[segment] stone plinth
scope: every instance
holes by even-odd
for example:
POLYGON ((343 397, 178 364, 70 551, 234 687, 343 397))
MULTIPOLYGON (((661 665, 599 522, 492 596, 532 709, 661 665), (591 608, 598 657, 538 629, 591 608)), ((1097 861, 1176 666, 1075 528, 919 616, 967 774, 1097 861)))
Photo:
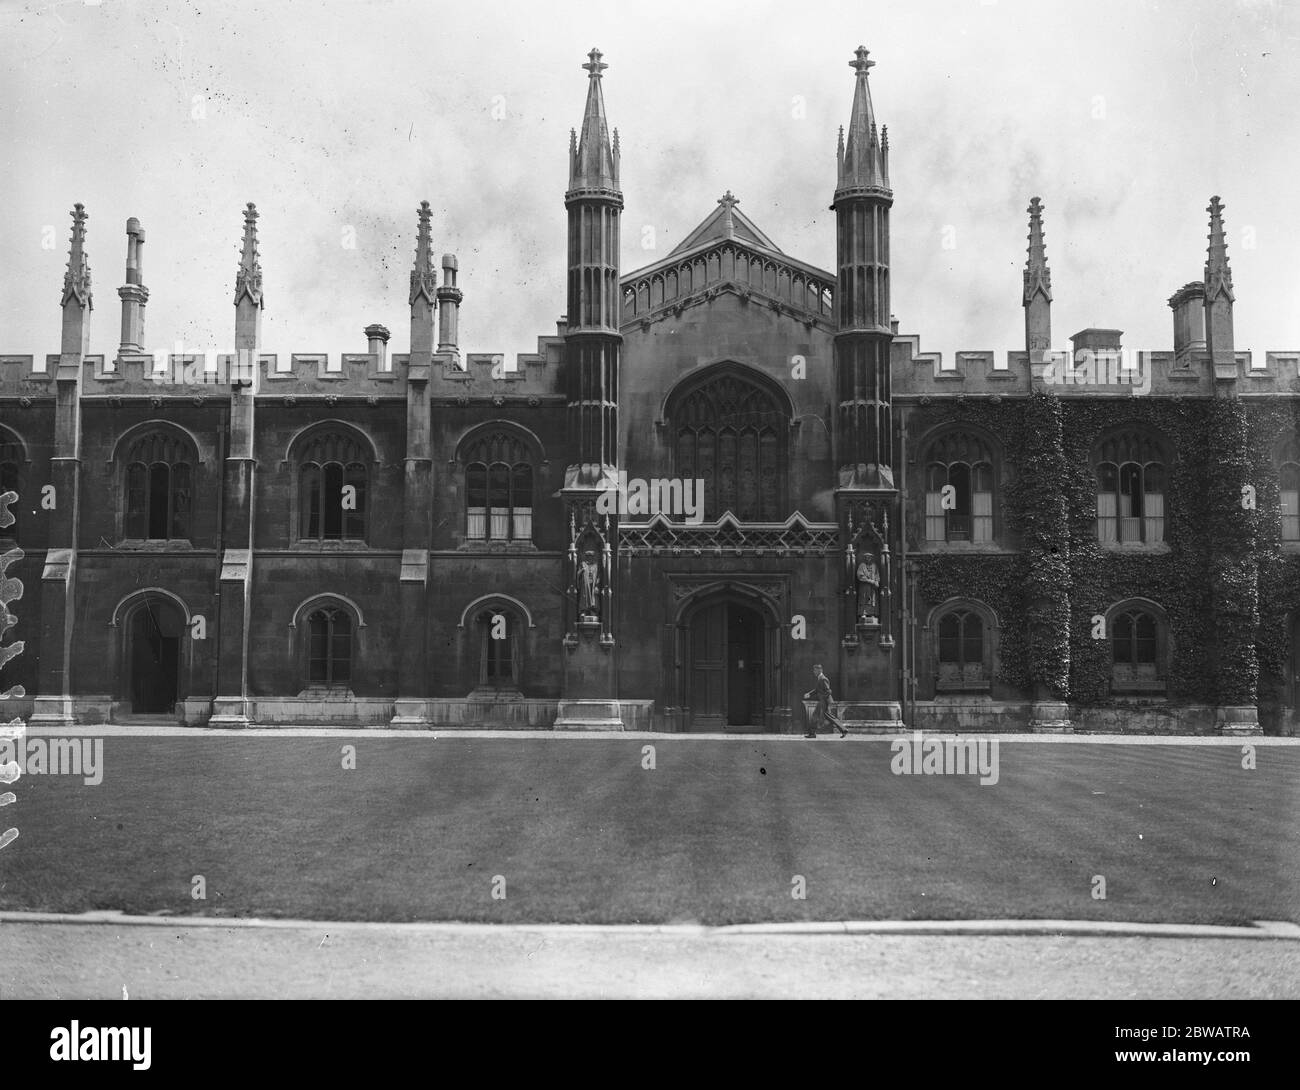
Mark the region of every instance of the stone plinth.
POLYGON ((1257 706, 1220 706, 1215 709, 1215 723, 1217 733, 1228 736, 1262 735, 1262 730, 1259 720, 1257 706))

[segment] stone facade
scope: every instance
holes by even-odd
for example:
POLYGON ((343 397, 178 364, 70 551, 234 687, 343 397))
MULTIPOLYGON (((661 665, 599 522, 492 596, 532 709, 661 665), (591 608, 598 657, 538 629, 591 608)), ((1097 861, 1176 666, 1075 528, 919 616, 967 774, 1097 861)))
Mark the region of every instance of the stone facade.
POLYGON ((0 357, 0 465, 18 523, 0 534, 25 554, 8 571, 23 582, 23 656, 7 669, 28 694, 13 711, 48 725, 157 717, 192 724, 801 731, 815 663, 824 665, 853 730, 990 730, 1293 733, 1300 584, 1300 448, 1293 431, 1300 352, 1237 352, 1221 203, 1212 200, 1206 275, 1173 295, 1174 349, 1129 357, 1116 330, 1082 330, 1068 352, 1053 351, 1042 201, 1030 203, 1024 349, 939 356, 896 328, 889 302, 889 140, 873 115, 867 50, 857 50, 849 128, 841 133, 834 201, 839 234, 833 269, 788 256, 725 195, 695 231, 656 264, 622 275, 618 242, 622 198, 618 136, 606 123, 600 53, 589 55, 587 107, 569 148, 567 318, 510 367, 499 354, 461 352, 456 257, 434 264, 430 207, 419 208, 408 352, 390 354, 388 329, 366 327, 367 353, 284 354, 261 345, 262 278, 254 206, 245 209, 232 354, 214 358, 145 356, 144 228, 130 219, 119 350, 92 355, 85 209, 75 209, 59 355, 0 357))

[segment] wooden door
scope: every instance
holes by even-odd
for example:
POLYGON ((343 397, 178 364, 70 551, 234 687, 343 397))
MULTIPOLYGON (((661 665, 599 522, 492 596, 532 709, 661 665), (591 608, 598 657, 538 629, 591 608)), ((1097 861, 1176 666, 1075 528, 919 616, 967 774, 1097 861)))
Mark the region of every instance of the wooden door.
POLYGON ((725 603, 719 603, 702 610, 694 616, 691 626, 691 662, 690 705, 692 713, 692 730, 719 730, 725 725, 727 704, 727 607, 725 603))

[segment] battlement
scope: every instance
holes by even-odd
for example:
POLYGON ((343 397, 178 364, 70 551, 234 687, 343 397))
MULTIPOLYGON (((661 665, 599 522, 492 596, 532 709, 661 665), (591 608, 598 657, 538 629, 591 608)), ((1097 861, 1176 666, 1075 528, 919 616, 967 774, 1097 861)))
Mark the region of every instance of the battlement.
MULTIPOLYGON (((224 396, 232 385, 249 385, 255 377, 258 397, 381 398, 405 399, 410 370, 408 354, 307 352, 284 354, 257 351, 250 353, 171 353, 165 359, 145 353, 93 354, 82 357, 82 396, 90 398, 187 398, 224 396)), ((560 374, 564 342, 562 321, 559 335, 538 337, 536 353, 518 353, 513 370, 502 353, 468 353, 463 359, 458 352, 434 353, 427 374, 433 398, 560 395, 563 391, 560 374)), ((0 397, 54 397, 61 355, 38 357, 27 355, 0 355, 0 397)))
MULTIPOLYGON (((1032 363, 1026 350, 1008 351, 1000 356, 991 350, 962 350, 946 361, 940 352, 921 353, 919 336, 896 334, 891 347, 892 395, 897 398, 946 397, 989 395, 1024 396, 1032 390, 1051 390, 1062 397, 1213 396, 1217 382, 1210 352, 1138 351, 1082 347, 1044 352, 1032 363)), ((1260 355, 1247 350, 1235 352, 1237 389, 1241 396, 1300 393, 1300 350, 1268 351, 1260 355)))

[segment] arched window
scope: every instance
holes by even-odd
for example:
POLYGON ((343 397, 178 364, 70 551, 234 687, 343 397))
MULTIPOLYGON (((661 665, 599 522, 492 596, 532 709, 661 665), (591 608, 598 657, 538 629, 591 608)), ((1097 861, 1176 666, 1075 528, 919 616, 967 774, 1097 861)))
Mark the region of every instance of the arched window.
POLYGON ((1112 665, 1112 688, 1115 693, 1163 691, 1165 672, 1165 643, 1162 619, 1152 610, 1142 606, 1124 606, 1112 615, 1109 622, 1112 665))
POLYGON ((779 521, 785 514, 785 440, 790 416, 773 393, 743 375, 726 371, 675 396, 667 412, 675 435, 675 473, 681 482, 703 480, 703 519, 713 521, 729 510, 741 521, 779 521))
POLYGON ((298 451, 299 495, 299 536, 302 540, 319 542, 336 541, 364 542, 366 538, 368 507, 369 461, 368 451, 360 438, 350 431, 339 429, 313 433, 298 451))
POLYGON ((1300 445, 1293 436, 1288 436, 1275 450, 1275 459, 1278 469, 1280 489, 1281 523, 1281 540, 1300 543, 1300 445))
MULTIPOLYGON (((4 430, 0 428, 0 493, 15 492, 22 500, 21 477, 21 467, 25 459, 23 447, 4 430)), ((0 538, 17 540, 19 533, 19 505, 17 501, 7 508, 16 521, 11 525, 0 529, 0 538)))
POLYGON ((343 607, 324 605, 311 610, 306 619, 307 645, 307 683, 314 686, 346 686, 352 679, 353 623, 350 615, 343 607))
POLYGON ((1095 467, 1097 495, 1097 538, 1103 544, 1140 542, 1150 544, 1164 542, 1165 456, 1157 441, 1138 432, 1130 431, 1111 436, 1100 445, 1095 467))
POLYGON ((462 451, 466 477, 466 538, 473 541, 531 542, 534 499, 534 455, 528 443, 516 433, 503 429, 475 436, 462 451))
POLYGON ((489 607, 478 614, 476 621, 479 643, 479 688, 518 689, 521 677, 520 659, 522 623, 514 611, 503 607, 489 607))
POLYGON ((126 455, 124 537, 129 540, 186 540, 191 535, 192 467, 197 460, 190 442, 172 432, 160 430, 143 433, 131 442, 126 455))
POLYGON ((984 619, 977 611, 967 608, 954 608, 942 614, 937 621, 937 668, 936 689, 942 691, 986 691, 989 687, 991 672, 989 646, 984 619))
POLYGON ((994 452, 991 444, 979 436, 959 431, 950 431, 932 441, 926 449, 925 516, 926 540, 930 542, 990 542, 994 540, 994 452))

